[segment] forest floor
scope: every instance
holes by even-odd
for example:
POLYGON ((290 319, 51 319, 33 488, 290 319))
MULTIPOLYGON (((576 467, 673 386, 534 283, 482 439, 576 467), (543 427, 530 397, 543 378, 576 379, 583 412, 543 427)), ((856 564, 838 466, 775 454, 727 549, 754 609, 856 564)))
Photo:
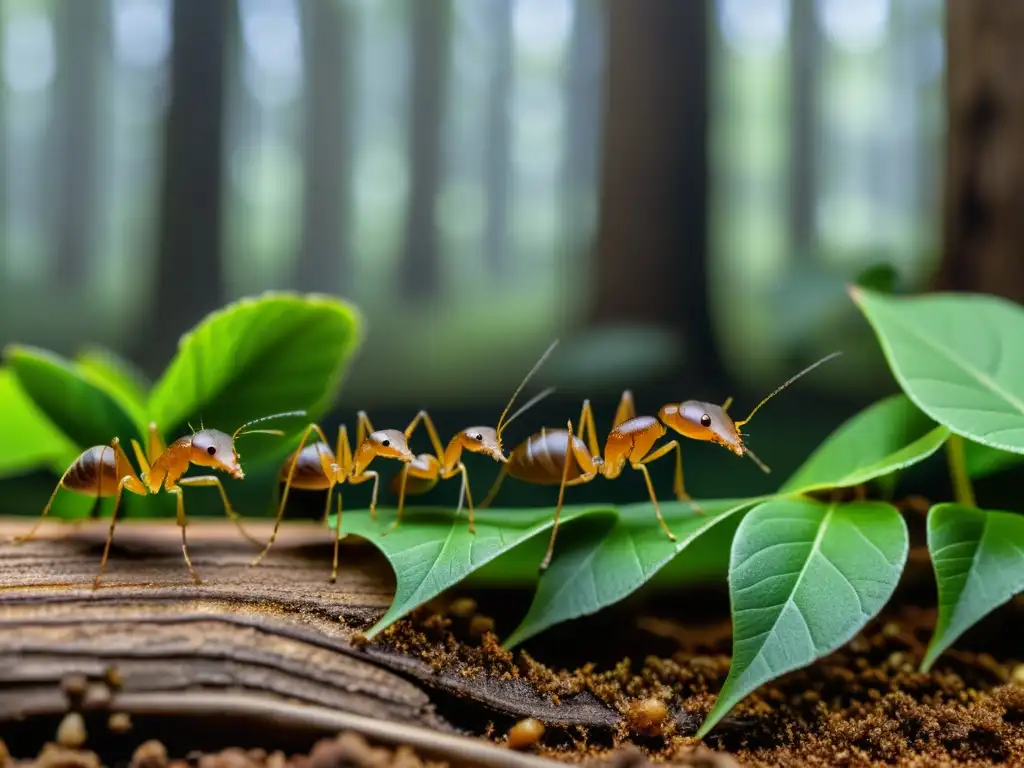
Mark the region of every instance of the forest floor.
POLYGON ((63 586, 90 584, 103 532, 60 534, 0 556, 7 583, 0 609, 0 710, 15 712, 35 695, 50 718, 29 759, 27 728, 10 719, 0 729, 18 760, 0 748, 0 767, 78 768, 121 765, 145 768, 321 768, 447 765, 442 755, 384 743, 364 731, 280 751, 253 750, 241 740, 253 732, 217 733, 214 743, 201 745, 196 731, 171 728, 162 738, 173 750, 161 748, 139 719, 134 728, 116 709, 87 711, 89 738, 79 733, 85 722, 50 705, 53 678, 88 661, 98 671, 116 656, 126 694, 174 693, 181 702, 202 688, 277 695, 282 712, 302 713, 288 702, 306 700, 329 712, 364 711, 388 728, 395 717, 421 730, 445 729, 449 739, 487 746, 486 765, 538 765, 537 758, 635 768, 652 762, 688 766, 964 766, 1024 766, 1024 648, 1019 641, 1024 609, 1020 599, 992 613, 943 654, 929 674, 916 671, 935 622, 934 582, 925 556, 912 557, 903 583, 884 612, 838 652, 764 686, 739 704, 701 745, 692 737, 728 674, 731 646, 727 595, 722 587, 643 594, 598 614, 550 629, 510 653, 499 645, 529 604, 530 590, 461 590, 420 609, 367 643, 359 635, 375 622, 393 593, 387 567, 368 547, 352 547, 339 583, 327 586, 323 572, 324 550, 295 529, 271 565, 255 572, 247 566, 251 555, 229 529, 196 530, 196 550, 207 581, 201 589, 183 582, 173 527, 139 525, 132 543, 128 525, 111 574, 128 580, 96 592, 63 586), (107 754, 116 725, 119 748, 107 754), (532 714, 544 723, 521 722, 532 714))

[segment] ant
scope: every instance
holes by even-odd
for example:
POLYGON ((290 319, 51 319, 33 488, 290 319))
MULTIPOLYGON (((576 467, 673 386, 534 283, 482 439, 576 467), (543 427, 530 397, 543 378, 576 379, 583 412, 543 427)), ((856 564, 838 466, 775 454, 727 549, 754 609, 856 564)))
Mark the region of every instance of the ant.
MULTIPOLYGON (((294 487, 301 490, 328 490, 324 518, 325 525, 330 513, 332 496, 336 485, 347 482, 352 486, 372 479, 374 483, 370 509, 371 517, 375 517, 380 474, 367 468, 375 458, 391 458, 410 463, 415 457, 408 448, 406 435, 402 431, 386 429, 378 431, 374 429, 365 411, 359 411, 354 454, 349 443, 347 429, 344 424, 339 427, 336 449, 332 449, 321 427, 316 424, 308 425, 295 452, 287 458, 282 466, 279 477, 285 484, 272 534, 262 551, 252 562, 252 566, 258 565, 273 545, 283 518, 290 488, 294 487), (307 445, 306 442, 314 431, 319 438, 318 442, 307 445)), ((342 500, 340 492, 338 496, 332 573, 329 580, 334 583, 337 577, 341 528, 342 500)))
POLYGON ((274 414, 247 422, 230 435, 218 430, 202 428, 165 445, 155 422, 149 424, 146 454, 134 438, 130 441, 142 474, 137 474, 116 436, 109 444, 90 447, 80 454, 63 474, 38 520, 28 533, 14 538, 11 543, 20 544, 32 538, 50 511, 57 494, 62 489, 96 498, 97 507, 101 498, 116 497, 99 570, 94 582, 94 589, 99 587, 107 562, 123 493, 127 490, 141 496, 157 494, 162 490, 177 496, 177 523, 181 530, 184 559, 194 582, 200 585, 202 581, 194 569, 189 555, 186 534, 187 521, 183 501, 183 487, 218 487, 225 514, 248 540, 259 545, 243 528, 240 517, 232 507, 220 479, 213 474, 187 478, 182 477, 191 464, 221 471, 240 481, 245 477, 234 442, 242 435, 258 433, 284 436, 282 430, 248 429, 251 425, 286 416, 305 416, 304 410, 274 414))
POLYGON ((428 492, 440 481, 462 474, 462 480, 457 515, 461 512, 464 500, 468 503, 469 531, 475 533, 474 509, 468 479, 468 472, 461 459, 463 450, 487 455, 504 465, 508 460, 503 451, 501 435, 510 423, 553 392, 555 388, 549 388, 536 395, 506 420, 506 416, 523 388, 542 365, 559 342, 556 338, 527 374, 513 394, 500 417, 496 428, 485 426, 470 427, 457 432, 444 450, 436 429, 427 411, 421 410, 406 429, 405 436, 410 439, 421 420, 427 429, 435 454, 423 453, 405 465, 400 474, 393 479, 391 489, 399 495, 396 518, 389 529, 397 527, 402 518, 406 495, 416 495, 428 492))
POLYGON ((572 420, 568 421, 568 430, 544 430, 534 435, 514 450, 480 507, 487 507, 495 498, 506 475, 534 484, 561 485, 550 542, 540 569, 546 569, 552 557, 564 495, 564 487, 585 484, 601 474, 608 479, 618 478, 628 462, 632 468, 642 472, 659 522, 671 542, 676 540, 662 515, 646 465, 675 450, 674 490, 678 500, 690 502, 697 513, 703 514, 702 508, 685 493, 679 441, 674 439, 651 453, 655 443, 671 429, 684 437, 717 443, 739 456, 747 455, 767 474, 771 470, 745 445, 741 429, 765 403, 798 379, 841 353, 835 352, 814 363, 789 379, 759 403, 744 420, 735 421, 726 413, 732 402, 731 396, 722 406, 694 400, 663 406, 656 417, 636 416, 632 395, 628 390, 623 393, 602 455, 599 451, 593 416, 589 401, 584 401, 577 434, 573 434, 572 420))

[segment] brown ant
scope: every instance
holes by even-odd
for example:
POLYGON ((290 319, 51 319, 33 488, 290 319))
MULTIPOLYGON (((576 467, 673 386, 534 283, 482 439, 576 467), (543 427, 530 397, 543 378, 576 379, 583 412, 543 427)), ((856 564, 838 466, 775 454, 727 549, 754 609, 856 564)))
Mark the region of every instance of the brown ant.
MULTIPOLYGON (((258 565, 273 545, 283 518, 290 488, 328 491, 323 522, 328 520, 335 486, 346 482, 353 486, 372 479, 374 483, 370 507, 370 516, 375 517, 380 474, 367 468, 375 458, 391 458, 410 463, 415 457, 408 447, 405 433, 397 430, 375 430, 365 412, 359 411, 354 454, 349 443, 346 425, 340 425, 336 449, 332 449, 321 427, 313 423, 307 427, 295 452, 288 457, 282 466, 279 477, 285 484, 272 535, 260 554, 250 564, 258 565), (320 441, 307 446, 306 442, 314 431, 320 441)), ((330 581, 334 582, 337 576, 341 527, 342 501, 340 492, 338 496, 333 562, 330 581)))
POLYGON ((578 433, 574 436, 571 419, 566 430, 544 430, 532 436, 512 452, 480 507, 486 508, 495 498, 506 475, 535 484, 561 485, 550 542, 540 570, 547 568, 552 556, 566 486, 586 484, 599 475, 612 480, 619 477, 628 462, 632 468, 642 472, 659 522, 670 540, 675 542, 675 537, 664 521, 646 465, 674 450, 676 454, 673 488, 678 499, 689 501, 697 513, 704 513, 684 490, 680 444, 675 439, 651 452, 655 444, 670 428, 685 437, 713 442, 740 456, 747 455, 767 474, 771 470, 744 444, 741 429, 765 403, 799 378, 841 353, 835 352, 814 363, 789 379, 758 404, 744 420, 733 421, 727 412, 733 400, 729 397, 722 406, 693 400, 667 405, 660 409, 658 418, 636 415, 631 392, 627 390, 622 395, 603 455, 599 452, 590 401, 584 401, 578 433))
POLYGON ((259 545, 243 528, 239 515, 232 507, 220 479, 214 475, 182 478, 191 464, 222 471, 236 479, 245 479, 234 443, 241 435, 254 433, 284 435, 282 430, 248 429, 251 425, 286 416, 304 416, 304 410, 275 414, 244 423, 232 436, 215 429, 202 428, 176 440, 166 447, 155 423, 150 423, 146 454, 134 438, 131 443, 142 474, 137 474, 116 437, 107 445, 93 446, 81 453, 63 474, 38 520, 28 533, 14 538, 11 543, 20 544, 31 539, 49 513, 58 492, 62 489, 99 499, 114 496, 115 501, 99 571, 94 582, 94 589, 99 587, 107 562, 124 489, 142 496, 155 494, 163 490, 177 496, 177 523, 181 529, 183 554, 192 579, 197 585, 202 582, 192 565, 188 550, 186 532, 187 522, 183 501, 183 487, 217 487, 227 516, 247 539, 259 545))
POLYGON ((550 355, 559 342, 555 339, 527 374, 513 394, 500 417, 496 428, 485 426, 469 427, 458 432, 443 449, 436 429, 427 411, 421 409, 404 433, 409 439, 422 420, 436 454, 423 453, 403 467, 401 473, 392 480, 391 489, 399 495, 396 518, 390 529, 396 528, 402 518, 406 495, 416 495, 428 492, 439 482, 461 474, 462 480, 457 515, 461 512, 463 501, 468 503, 469 531, 475 533, 474 508, 468 480, 468 472, 461 459, 463 451, 485 454, 504 465, 508 460, 503 451, 501 436, 510 423, 553 392, 554 388, 548 388, 535 396, 521 407, 509 418, 505 418, 523 388, 550 355))

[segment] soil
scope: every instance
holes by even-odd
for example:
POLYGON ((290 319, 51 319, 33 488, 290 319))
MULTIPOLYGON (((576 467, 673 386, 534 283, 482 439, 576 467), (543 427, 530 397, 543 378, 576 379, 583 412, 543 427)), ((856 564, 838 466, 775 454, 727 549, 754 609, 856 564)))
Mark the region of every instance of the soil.
MULTIPOLYGON (((935 620, 934 611, 904 604, 882 615, 845 647, 807 669, 790 674, 756 692, 737 707, 706 741, 721 761, 728 753, 743 766, 971 766, 1024 765, 1024 666, 998 661, 989 653, 967 650, 947 652, 929 675, 916 671, 935 620)), ((575 669, 554 669, 521 650, 513 654, 501 648, 496 634, 470 630, 488 623, 486 617, 468 616, 464 598, 448 608, 425 608, 383 633, 381 642, 391 649, 421 658, 438 672, 457 672, 463 676, 522 680, 554 698, 588 692, 623 714, 614 728, 547 728, 536 752, 570 763, 609 758, 618 749, 616 760, 658 761, 676 764, 711 760, 691 734, 708 711, 729 670, 730 635, 728 622, 710 623, 698 629, 651 617, 641 619, 638 626, 673 642, 677 649, 669 655, 649 655, 637 664, 629 659, 599 669, 594 663, 575 669)), ((1010 625, 984 639, 990 649, 996 636, 1009 656, 1013 651, 1013 616, 1001 615, 1000 622, 1010 625)), ((507 728, 492 726, 484 730, 494 742, 507 743, 507 728)))
MULTIPOLYGON (((135 750, 129 768, 447 768, 448 763, 423 759, 410 748, 403 746, 394 750, 372 745, 356 732, 346 732, 333 739, 324 739, 316 743, 308 754, 287 756, 281 751, 268 753, 261 749, 246 750, 239 748, 230 748, 214 753, 191 753, 187 759, 169 759, 167 747, 158 740, 145 741, 135 750)), ((14 761, 9 758, 5 747, 0 740, 0 766, 7 768, 99 768, 104 764, 96 753, 82 748, 80 744, 71 745, 58 734, 58 741, 45 744, 35 759, 14 761)))

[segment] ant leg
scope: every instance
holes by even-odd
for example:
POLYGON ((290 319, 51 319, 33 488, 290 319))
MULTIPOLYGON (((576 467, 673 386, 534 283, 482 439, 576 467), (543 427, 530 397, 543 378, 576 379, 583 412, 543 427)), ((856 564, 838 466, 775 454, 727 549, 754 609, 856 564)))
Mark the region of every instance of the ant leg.
POLYGON ((151 463, 158 457, 166 452, 167 448, 160 431, 156 423, 151 421, 148 425, 147 433, 147 459, 151 463))
MULTIPOLYGON (((334 528, 335 533, 334 542, 332 568, 331 574, 329 580, 332 584, 336 581, 339 558, 339 548, 341 539, 342 515, 342 493, 339 492, 337 498, 337 515, 334 528)), ((328 492, 325 510, 325 521, 329 516, 331 497, 334 492, 335 485, 332 485, 328 492)))
POLYGON ((375 513, 379 487, 379 472, 366 470, 362 474, 353 476, 348 478, 348 482, 353 485, 360 484, 369 480, 372 478, 374 482, 370 506, 371 519, 375 519, 375 513))
MULTIPOLYGON (((249 565, 254 566, 259 564, 269 551, 276 539, 283 516, 299 456, 311 434, 315 431, 325 444, 329 444, 321 428, 315 424, 309 424, 304 432, 298 446, 293 454, 283 492, 271 536, 261 552, 254 559, 249 565)), ((332 474, 326 476, 333 480, 332 474)))
POLYGON ((359 411, 357 414, 357 431, 355 443, 356 449, 364 442, 368 435, 375 431, 366 411, 359 411))
POLYGON ((587 446, 591 456, 600 456, 600 449, 597 437, 597 433, 592 410, 589 400, 585 400, 582 409, 580 417, 578 438, 583 439, 586 435, 587 446))
POLYGON ((408 441, 411 437, 419 423, 422 421, 426 429, 437 459, 443 464, 444 460, 444 450, 438 433, 433 423, 431 418, 426 410, 420 410, 406 429, 404 433, 408 441))
POLYGON ((614 419, 613 425, 613 429, 628 420, 636 417, 636 410, 632 392, 626 389, 622 394, 614 419))
POLYGON ((468 477, 468 471, 463 463, 459 462, 458 468, 462 475, 462 481, 460 491, 460 498, 456 516, 461 512, 464 498, 468 507, 469 531, 472 535, 476 533, 474 517, 474 506, 470 489, 468 477))
POLYGON ((673 440, 643 459, 638 463, 647 464, 660 458, 672 450, 676 450, 674 477, 673 490, 678 500, 689 502, 696 513, 705 514, 699 504, 685 491, 681 458, 681 447, 678 440, 673 440))
POLYGON ((346 425, 342 424, 339 427, 335 456, 342 474, 347 475, 352 465, 352 449, 348 437, 346 425))
POLYGON ((404 464, 401 470, 396 518, 388 530, 394 530, 399 524, 403 515, 409 469, 408 464, 404 464))
POLYGON ((676 537, 668 527, 662 515, 655 491, 646 466, 640 463, 633 463, 632 468, 642 472, 659 522, 670 541, 675 541, 676 537))
POLYGON ((559 494, 552 529, 551 535, 546 553, 540 565, 540 571, 546 570, 550 563, 552 557, 559 524, 560 514, 563 506, 565 490, 568 479, 569 469, 573 448, 573 429, 571 419, 568 423, 568 433, 565 453, 563 461, 563 470, 559 490, 559 494))
POLYGON ((202 584, 202 581, 194 569, 188 550, 186 531, 187 525, 187 518, 185 514, 183 500, 183 489, 177 485, 167 489, 167 491, 176 495, 177 511, 177 523, 181 530, 183 555, 190 574, 195 584, 202 584))
POLYGON ((241 516, 233 509, 220 479, 212 475, 178 479, 178 485, 184 486, 203 487, 216 486, 220 494, 225 514, 236 526, 243 537, 256 546, 262 546, 262 543, 246 531, 243 525, 241 516))
POLYGON ((496 497, 504 480, 508 475, 508 464, 506 463, 501 466, 499 473, 487 495, 484 499, 477 507, 483 509, 488 507, 496 497))
POLYGON ((118 514, 123 494, 124 487, 129 481, 129 477, 123 477, 119 483, 115 497, 115 501, 111 516, 111 519, 105 544, 100 563, 99 570, 94 580, 93 589, 98 589, 107 564, 118 514))

